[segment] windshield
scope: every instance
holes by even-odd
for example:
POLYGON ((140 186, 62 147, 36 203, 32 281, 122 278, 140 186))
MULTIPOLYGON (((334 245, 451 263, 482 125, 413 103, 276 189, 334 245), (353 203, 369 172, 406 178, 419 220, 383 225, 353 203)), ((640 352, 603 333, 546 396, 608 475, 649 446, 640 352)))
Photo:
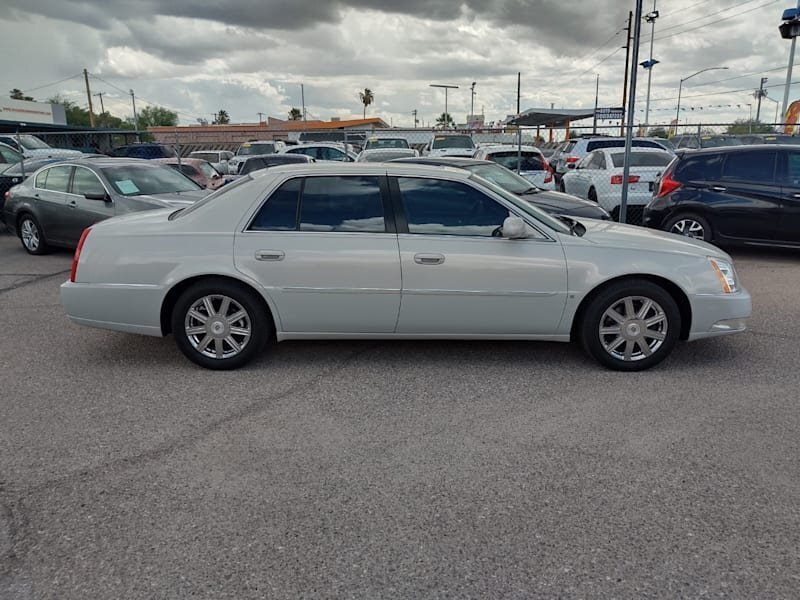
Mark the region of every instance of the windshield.
POLYGON ((410 148, 407 140, 400 138, 369 139, 364 148, 365 149, 401 148, 410 148))
POLYGON ((570 228, 560 221, 554 218, 538 208, 492 182, 473 173, 470 177, 470 179, 481 185, 486 187, 495 193, 527 215, 549 227, 551 229, 561 233, 570 234, 570 228))
POLYGON ((497 164, 475 164, 462 167, 484 179, 488 180, 508 191, 514 194, 521 194, 533 189, 535 189, 529 181, 504 167, 497 164))
POLYGON ((236 154, 240 156, 255 155, 275 153, 275 145, 272 143, 250 143, 246 144, 242 144, 236 154))
POLYGON ((126 165, 117 167, 110 167, 102 169, 104 174, 116 192, 124 196, 136 196, 148 194, 159 194, 194 191, 202 189, 198 184, 174 169, 166 166, 146 165, 126 165))
POLYGON ((30 150, 43 149, 50 149, 51 147, 46 143, 42 140, 32 135, 19 135, 19 144, 26 149, 30 150))
MULTIPOLYGON (((521 151, 520 171, 541 171, 545 169, 541 156, 537 152, 527 151, 521 151)), ((492 152, 488 158, 493 161, 508 169, 516 170, 518 161, 518 151, 504 151, 502 152, 492 152)))
MULTIPOLYGON (((658 152, 631 152, 630 157, 630 167, 662 167, 667 165, 674 157, 666 153, 658 152)), ((614 167, 624 167, 624 153, 614 153, 611 156, 614 167)))
POLYGON ((459 148, 470 149, 475 148, 473 141, 469 136, 435 136, 433 140, 432 149, 455 148, 459 148))

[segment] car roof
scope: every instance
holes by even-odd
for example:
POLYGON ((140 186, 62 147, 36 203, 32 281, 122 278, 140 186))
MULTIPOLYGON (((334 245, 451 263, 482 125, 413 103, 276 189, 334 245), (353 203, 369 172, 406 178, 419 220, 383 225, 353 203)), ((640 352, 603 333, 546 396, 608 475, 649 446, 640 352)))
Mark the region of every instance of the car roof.
POLYGON ((797 151, 799 146, 792 144, 744 144, 746 145, 724 146, 696 149, 680 148, 681 156, 687 155, 692 156, 706 154, 738 152, 743 152, 761 149, 765 151, 788 150, 797 151))
POLYGON ((400 162, 413 163, 423 165, 435 165, 460 167, 485 164, 496 165, 496 162, 466 157, 410 157, 408 158, 402 158, 394 159, 388 162, 400 162))
POLYGON ((479 147, 479 151, 484 152, 490 152, 511 151, 519 149, 530 152, 542 152, 538 147, 530 145, 523 145, 519 146, 515 144, 494 144, 479 147))
MULTIPOLYGON (((252 178, 270 177, 274 174, 289 173, 304 175, 346 175, 350 174, 369 175, 385 175, 389 172, 393 175, 440 175, 443 171, 456 178, 466 179, 470 177, 470 172, 457 168, 450 168, 446 166, 415 164, 411 160, 399 159, 394 161, 382 162, 356 162, 352 163, 332 162, 299 163, 295 164, 280 165, 266 169, 255 171, 248 175, 252 178)), ((494 164, 488 161, 475 161, 479 163, 494 164)))

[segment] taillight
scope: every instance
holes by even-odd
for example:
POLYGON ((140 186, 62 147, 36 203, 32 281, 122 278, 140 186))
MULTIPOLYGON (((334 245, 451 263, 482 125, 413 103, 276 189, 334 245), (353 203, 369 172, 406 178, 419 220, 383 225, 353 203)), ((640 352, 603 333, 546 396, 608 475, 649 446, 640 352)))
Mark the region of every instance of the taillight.
MULTIPOLYGON (((621 185, 623 182, 623 175, 612 175, 610 181, 611 185, 621 185)), ((636 175, 629 175, 628 179, 628 183, 638 183, 640 180, 640 176, 636 175)))
POLYGON ((553 180, 553 169, 546 161, 542 159, 543 168, 546 173, 544 183, 551 183, 553 180))
POLYGON ((661 198, 682 187, 681 183, 672 178, 672 171, 667 171, 659 178, 658 187, 654 195, 655 198, 661 198))
POLYGON ((82 233, 75 251, 74 253, 70 276, 70 282, 75 282, 78 264, 80 257, 81 252, 86 239, 91 229, 91 227, 85 229, 82 233))
POLYGON ((569 156, 565 158, 565 163, 569 164, 578 162, 580 160, 579 157, 571 156, 569 156))

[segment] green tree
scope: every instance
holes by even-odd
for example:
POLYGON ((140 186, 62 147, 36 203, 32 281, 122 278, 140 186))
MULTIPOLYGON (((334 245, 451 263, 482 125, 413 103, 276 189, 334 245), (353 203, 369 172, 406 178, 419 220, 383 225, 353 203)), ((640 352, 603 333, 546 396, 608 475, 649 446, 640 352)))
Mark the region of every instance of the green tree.
POLYGON ((667 130, 663 127, 657 127, 655 128, 651 128, 648 132, 648 137, 668 138, 668 134, 667 130))
POLYGON ((289 112, 289 120, 297 121, 302 119, 302 113, 299 108, 293 107, 289 112))
POLYGON ((451 128, 455 127, 455 123, 453 119, 449 113, 443 113, 436 119, 436 124, 443 129, 451 128))
MULTIPOLYGON (((159 126, 176 126, 178 123, 178 117, 177 113, 162 106, 153 105, 146 107, 139 112, 137 122, 139 130, 145 130, 150 127, 159 126)), ((134 124, 133 118, 129 117, 129 123, 134 124)))
POLYGON ((751 119, 739 119, 734 121, 734 123, 727 128, 726 133, 731 134, 764 133, 775 133, 775 128, 769 125, 764 124, 757 120, 751 119))
POLYGON ((33 97, 25 95, 20 89, 16 88, 10 90, 10 98, 12 99, 30 101, 34 101, 33 97))
POLYGON ((215 116, 214 120, 215 124, 219 124, 222 125, 230 123, 230 118, 228 112, 221 108, 215 116))
POLYGON ((366 110, 369 105, 373 103, 374 99, 374 94, 372 90, 366 87, 363 92, 359 92, 359 97, 361 102, 364 106, 363 113, 363 118, 366 119, 366 110))

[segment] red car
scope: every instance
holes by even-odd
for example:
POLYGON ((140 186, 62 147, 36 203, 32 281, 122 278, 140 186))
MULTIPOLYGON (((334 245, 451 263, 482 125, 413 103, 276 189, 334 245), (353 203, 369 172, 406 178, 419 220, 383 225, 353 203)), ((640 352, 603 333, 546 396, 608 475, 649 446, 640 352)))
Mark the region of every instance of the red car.
POLYGON ((186 158, 180 159, 180 164, 178 158, 153 159, 153 162, 167 165, 179 171, 191 179, 199 185, 207 189, 215 190, 222 186, 228 182, 225 177, 212 166, 209 162, 200 159, 186 158))

